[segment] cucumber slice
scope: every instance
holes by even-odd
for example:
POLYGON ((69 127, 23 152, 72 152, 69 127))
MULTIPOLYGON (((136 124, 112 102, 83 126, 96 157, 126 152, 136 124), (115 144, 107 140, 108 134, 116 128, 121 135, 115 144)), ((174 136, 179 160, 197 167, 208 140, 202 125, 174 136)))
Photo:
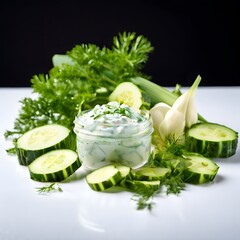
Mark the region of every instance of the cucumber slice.
POLYGON ((189 161, 188 167, 183 172, 183 181, 187 183, 198 184, 200 184, 208 182, 213 181, 218 171, 219 167, 217 164, 210 159, 202 156, 202 155, 195 154, 193 155, 187 155, 186 157, 186 161, 189 161))
POLYGON ((118 170, 116 166, 112 165, 108 165, 108 166, 103 167, 96 170, 92 172, 86 176, 86 181, 91 188, 96 191, 103 191, 111 187, 116 185, 122 180, 122 176, 120 171, 118 170))
POLYGON ((155 191, 159 189, 160 187, 160 180, 148 181, 131 180, 126 180, 125 183, 125 187, 131 190, 136 191, 137 191, 138 188, 145 188, 143 187, 149 188, 155 191))
POLYGON ((54 56, 53 54, 52 61, 54 67, 57 66, 61 66, 62 64, 66 64, 73 65, 74 63, 72 59, 72 58, 67 55, 61 54, 55 54, 54 56))
POLYGON ((136 169, 131 171, 132 177, 133 179, 138 180, 143 180, 147 181, 163 179, 164 178, 170 173, 170 169, 161 167, 149 168, 151 167, 141 167, 143 168, 136 169))
POLYGON ((130 82, 122 82, 124 83, 120 83, 110 95, 109 97, 109 101, 116 101, 122 104, 128 105, 128 106, 137 111, 138 110, 139 110, 143 102, 142 101, 142 95, 140 89, 134 84, 130 82))
POLYGON ((37 127, 27 132, 20 137, 17 141, 16 147, 19 163, 22 165, 28 165, 35 159, 43 154, 52 150, 59 149, 69 149, 76 150, 76 138, 73 132, 67 128, 61 125, 53 124, 51 125, 46 125, 39 127, 37 127))
POLYGON ((69 149, 63 149, 59 150, 54 150, 44 154, 39 157, 32 162, 28 167, 30 174, 31 178, 34 180, 44 182, 54 182, 61 181, 65 179, 74 173, 81 165, 80 161, 76 152, 69 149))
POLYGON ((193 152, 197 152, 207 157, 214 158, 226 158, 231 156, 235 154, 237 148, 238 138, 238 133, 231 129, 223 125, 218 124, 214 123, 199 123, 192 126, 186 133, 186 147, 189 151, 193 152))
POLYGON ((130 176, 130 171, 131 171, 130 167, 122 165, 115 165, 115 166, 119 171, 122 177, 122 178, 126 178, 126 177, 130 176))
POLYGON ((105 192, 116 192, 123 191, 125 188, 125 183, 126 179, 131 179, 131 168, 126 166, 117 164, 118 165, 114 165, 119 171, 121 175, 122 178, 118 184, 106 189, 105 188, 105 192))

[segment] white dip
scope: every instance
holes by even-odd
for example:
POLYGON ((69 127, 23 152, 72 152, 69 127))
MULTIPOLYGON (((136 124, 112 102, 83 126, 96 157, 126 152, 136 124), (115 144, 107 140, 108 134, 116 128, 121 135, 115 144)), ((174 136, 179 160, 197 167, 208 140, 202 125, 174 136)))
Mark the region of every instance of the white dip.
POLYGON ((84 167, 92 170, 113 163, 118 163, 135 168, 142 166, 148 161, 151 145, 152 123, 147 112, 143 115, 134 111, 128 106, 114 102, 110 102, 107 104, 101 105, 96 105, 94 109, 82 112, 76 117, 74 130, 77 135, 77 146, 79 157, 84 167))

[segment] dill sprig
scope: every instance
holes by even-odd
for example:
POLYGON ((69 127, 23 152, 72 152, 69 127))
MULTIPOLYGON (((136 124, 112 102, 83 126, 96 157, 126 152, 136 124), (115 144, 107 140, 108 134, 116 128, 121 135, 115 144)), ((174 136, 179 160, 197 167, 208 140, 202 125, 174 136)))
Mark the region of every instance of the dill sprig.
MULTIPOLYGON (((186 152, 184 145, 180 143, 182 142, 177 137, 177 139, 173 136, 169 136, 166 140, 165 145, 160 149, 156 146, 155 145, 155 150, 151 155, 150 159, 149 164, 152 167, 165 167, 169 169, 170 169, 170 173, 165 179, 161 181, 161 184, 165 186, 166 188, 166 194, 175 194, 177 195, 181 193, 181 191, 185 189, 185 184, 183 180, 183 173, 186 168, 187 168, 189 163, 184 156, 186 152)), ((155 140, 157 143, 157 135, 154 135, 155 140)))
POLYGON ((159 191, 160 190, 155 190, 142 184, 135 183, 132 190, 134 193, 132 200, 133 200, 137 202, 137 210, 142 210, 146 209, 151 211, 154 204, 153 199, 154 195, 158 193, 159 191))
POLYGON ((38 193, 43 194, 49 193, 52 192, 63 192, 62 188, 58 185, 60 184, 54 183, 50 183, 52 184, 41 187, 36 187, 38 193))

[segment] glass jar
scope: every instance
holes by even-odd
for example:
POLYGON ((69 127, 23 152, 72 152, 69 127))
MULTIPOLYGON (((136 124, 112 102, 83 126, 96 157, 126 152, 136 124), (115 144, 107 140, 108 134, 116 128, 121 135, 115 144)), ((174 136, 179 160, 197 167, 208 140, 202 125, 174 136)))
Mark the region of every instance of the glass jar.
MULTIPOLYGON (((75 124, 74 131, 77 136, 77 149, 80 160, 86 169, 92 170, 114 163, 116 163, 128 166, 134 169, 143 166, 148 160, 151 149, 151 135, 153 131, 152 122, 148 112, 136 113, 128 107, 126 108, 132 112, 126 116, 121 116, 121 114, 110 113, 106 114, 100 114, 100 118, 94 115, 94 109, 92 111, 84 111, 75 118, 75 124)), ((116 107, 119 106, 115 103, 116 107)))

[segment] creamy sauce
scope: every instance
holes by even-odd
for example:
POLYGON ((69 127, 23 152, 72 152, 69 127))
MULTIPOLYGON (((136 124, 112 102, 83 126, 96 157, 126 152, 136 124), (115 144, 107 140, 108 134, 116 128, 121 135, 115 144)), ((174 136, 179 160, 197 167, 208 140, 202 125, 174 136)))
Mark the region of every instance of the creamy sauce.
POLYGON ((108 164, 115 162, 135 168, 145 164, 148 159, 150 153, 151 141, 152 125, 148 114, 142 115, 140 113, 136 112, 126 105, 120 104, 116 102, 111 102, 104 105, 96 105, 95 108, 89 111, 81 113, 75 120, 75 126, 74 130, 77 135, 77 145, 79 157, 84 167, 91 169, 95 169, 108 164))
POLYGON ((127 135, 135 133, 141 131, 141 128, 144 128, 147 123, 145 117, 138 113, 134 111, 126 105, 115 102, 111 102, 103 105, 96 105, 94 109, 85 113, 77 118, 75 122, 79 125, 79 127, 91 132, 95 133, 99 135, 112 136, 127 135))

